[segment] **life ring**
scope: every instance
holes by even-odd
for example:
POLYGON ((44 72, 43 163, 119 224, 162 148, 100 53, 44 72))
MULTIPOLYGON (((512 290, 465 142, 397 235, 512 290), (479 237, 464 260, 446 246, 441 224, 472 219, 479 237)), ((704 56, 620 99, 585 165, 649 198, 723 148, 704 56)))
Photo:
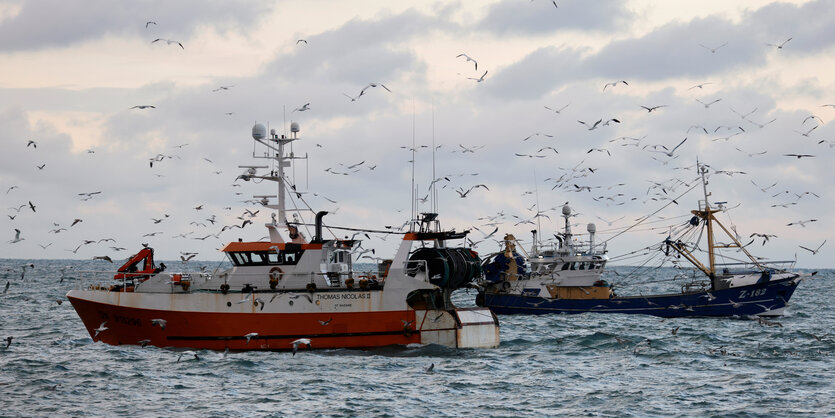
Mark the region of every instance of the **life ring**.
POLYGON ((186 279, 187 280, 181 280, 179 283, 183 291, 188 291, 188 290, 190 287, 191 281, 186 279))
POLYGON ((506 290, 510 288, 511 286, 511 284, 509 282, 505 281, 502 284, 502 289, 506 290))
POLYGON ((306 287, 307 291, 308 291, 311 293, 315 292, 316 290, 316 284, 314 283, 308 283, 306 287))

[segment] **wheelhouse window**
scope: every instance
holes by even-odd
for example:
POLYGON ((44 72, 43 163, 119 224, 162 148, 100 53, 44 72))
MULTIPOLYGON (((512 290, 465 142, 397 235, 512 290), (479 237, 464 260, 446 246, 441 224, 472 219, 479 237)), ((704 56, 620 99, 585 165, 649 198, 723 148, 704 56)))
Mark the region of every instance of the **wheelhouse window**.
POLYGON ((235 266, 250 266, 273 265, 296 265, 304 251, 300 249, 287 250, 276 253, 275 251, 251 251, 231 252, 227 253, 230 259, 235 266))

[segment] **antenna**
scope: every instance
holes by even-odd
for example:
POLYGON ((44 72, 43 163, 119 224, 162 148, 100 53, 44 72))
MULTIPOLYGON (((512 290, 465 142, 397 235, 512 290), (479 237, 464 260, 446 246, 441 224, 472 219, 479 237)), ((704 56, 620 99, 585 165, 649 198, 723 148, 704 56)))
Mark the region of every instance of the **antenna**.
MULTIPOLYGON (((533 173, 534 177, 535 193, 536 212, 537 224, 537 229, 542 232, 541 223, 541 217, 537 215, 541 214, 540 213, 538 195, 538 188, 536 172, 535 168, 534 167, 533 173)), ((536 242, 533 244, 535 245, 540 244, 536 242)))
POLYGON ((415 110, 415 102, 413 97, 412 101, 413 106, 412 135, 412 142, 411 177, 411 196, 410 198, 411 202, 411 206, 410 225, 412 220, 416 219, 417 207, 416 209, 417 201, 417 191, 415 188, 415 147, 416 149, 415 140, 416 121, 415 110))
POLYGON ((434 96, 432 99, 432 179, 430 184, 432 188, 432 213, 438 213, 438 198, 437 189, 434 185, 434 181, 436 178, 436 169, 435 150, 436 152, 435 143, 435 130, 434 107, 434 96))

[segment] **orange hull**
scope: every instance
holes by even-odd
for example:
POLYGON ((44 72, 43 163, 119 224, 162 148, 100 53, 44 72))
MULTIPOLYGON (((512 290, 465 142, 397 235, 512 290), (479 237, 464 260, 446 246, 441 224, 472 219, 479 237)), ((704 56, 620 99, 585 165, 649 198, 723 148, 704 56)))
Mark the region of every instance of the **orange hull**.
POLYGON ((311 338, 313 349, 340 348, 367 348, 401 344, 420 343, 420 333, 415 328, 415 310, 372 312, 336 313, 227 313, 164 311, 121 306, 68 297, 91 336, 94 340, 114 345, 138 345, 144 340, 150 340, 147 344, 162 347, 174 347, 221 350, 292 350, 291 342, 299 338, 311 338), (166 319, 165 328, 152 324, 151 319, 166 319), (104 321, 107 329, 96 336, 96 330, 104 321), (245 334, 259 333, 248 342, 245 334))

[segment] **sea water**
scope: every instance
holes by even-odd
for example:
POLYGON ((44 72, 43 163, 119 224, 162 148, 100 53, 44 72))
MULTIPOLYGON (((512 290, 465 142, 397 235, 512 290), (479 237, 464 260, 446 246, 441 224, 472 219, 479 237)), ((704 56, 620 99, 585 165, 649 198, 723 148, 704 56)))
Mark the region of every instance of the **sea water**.
MULTIPOLYGON (((666 319, 641 315, 597 314, 526 316, 500 316, 501 346, 495 349, 453 349, 437 346, 399 346, 368 350, 301 350, 294 356, 289 352, 249 352, 231 353, 197 350, 200 361, 172 349, 132 346, 114 346, 93 342, 64 295, 79 281, 62 277, 59 268, 71 266, 64 275, 77 276, 79 271, 111 268, 98 261, 37 260, 0 260, 0 286, 10 283, 8 291, 0 296, 0 338, 13 337, 10 347, 0 344, 0 416, 265 416, 546 416, 550 415, 635 416, 822 416, 835 414, 835 311, 827 301, 835 272, 827 269, 800 284, 784 317, 766 323, 748 319, 716 318, 666 319), (20 279, 21 265, 34 263, 20 279)), ((453 295, 458 306, 472 306, 476 292, 461 290, 453 295)), ((662 280, 673 272, 661 268, 630 280, 662 280)), ((606 278, 618 284, 621 277, 607 271, 606 278)), ((616 266, 610 270, 626 274, 632 269, 616 266)), ((179 269, 179 263, 170 262, 169 270, 179 269)), ((629 282, 619 294, 629 294, 629 282)))

